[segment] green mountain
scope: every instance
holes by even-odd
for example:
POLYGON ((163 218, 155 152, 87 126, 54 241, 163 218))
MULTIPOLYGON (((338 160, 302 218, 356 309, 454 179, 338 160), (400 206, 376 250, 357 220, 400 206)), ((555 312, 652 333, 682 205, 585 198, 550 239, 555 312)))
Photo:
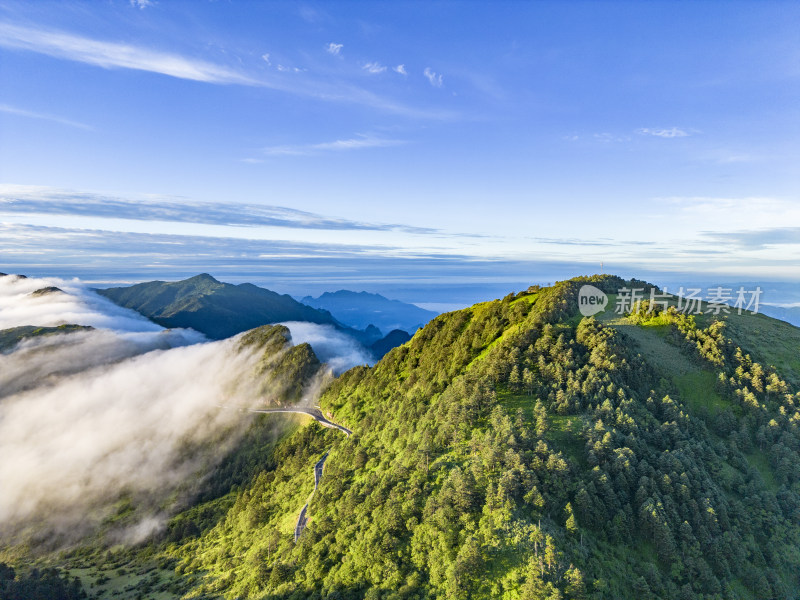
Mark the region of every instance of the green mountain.
POLYGON ((391 331, 383 338, 375 342, 369 346, 370 350, 378 357, 382 357, 392 349, 405 343, 410 340, 412 336, 408 334, 405 330, 400 329, 396 329, 391 331))
POLYGON ((99 289, 95 291, 121 306, 132 309, 159 324, 167 328, 185 327, 192 328, 205 334, 212 339, 222 339, 265 324, 289 321, 305 321, 342 327, 328 312, 305 306, 292 298, 248 283, 237 285, 219 282, 208 274, 202 274, 185 280, 176 282, 153 281, 126 287, 99 289))
POLYGON ((384 332, 400 329, 413 334, 419 328, 435 317, 438 313, 423 309, 415 305, 385 298, 381 295, 367 292, 355 292, 347 290, 340 290, 336 292, 326 292, 316 298, 307 295, 301 300, 304 304, 329 311, 340 322, 359 329, 364 329, 369 325, 374 325, 384 332))
POLYGON ((85 331, 92 330, 93 327, 70 324, 51 327, 23 326, 0 330, 0 352, 4 352, 13 349, 21 340, 47 335, 71 333, 77 331, 85 331))
MULTIPOLYGON (((587 282, 610 295, 612 308, 620 288, 648 285, 611 276, 594 276, 529 290, 437 317, 372 368, 356 367, 335 379, 320 396, 321 413, 353 433, 323 427, 324 421, 291 421, 278 441, 258 444, 260 433, 289 415, 269 414, 258 417, 244 442, 205 480, 206 493, 170 520, 167 532, 132 549, 89 543, 49 559, 101 597, 314 599, 516 599, 797 598, 800 589, 800 329, 761 315, 690 315, 644 302, 622 316, 611 309, 587 319, 578 313, 578 290, 587 282), (305 526, 295 541, 297 519, 305 503, 305 526)), ((23 550, 7 553, 20 564, 23 550)))

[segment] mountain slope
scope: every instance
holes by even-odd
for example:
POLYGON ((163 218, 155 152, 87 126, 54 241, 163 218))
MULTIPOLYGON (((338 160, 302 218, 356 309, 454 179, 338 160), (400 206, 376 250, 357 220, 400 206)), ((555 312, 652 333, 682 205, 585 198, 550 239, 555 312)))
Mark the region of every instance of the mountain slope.
MULTIPOLYGON (((319 402, 328 418, 354 431, 349 438, 314 424, 291 431, 256 461, 233 458, 222 465, 248 463, 254 475, 220 499, 201 503, 171 520, 172 535, 126 556, 129 569, 155 557, 171 569, 176 597, 319 598, 577 599, 582 598, 796 598, 800 590, 800 393, 796 385, 800 335, 769 318, 694 316, 639 307, 630 314, 581 318, 577 311, 577 290, 587 281, 608 293, 640 283, 599 275, 536 289, 440 316, 372 368, 357 367, 341 375, 324 392, 319 402), (312 467, 327 452, 324 476, 308 505, 308 525, 296 545, 292 535, 298 513, 313 489, 312 467), (786 346, 763 345, 774 334, 786 346)), ((74 554, 71 566, 86 566, 103 552, 74 554)))
POLYGON ((213 339, 222 339, 265 324, 289 321, 302 321, 339 326, 338 322, 328 313, 304 305, 291 298, 248 283, 237 285, 221 283, 206 273, 185 280, 176 282, 153 281, 120 288, 98 289, 98 293, 108 298, 117 304, 134 310, 165 327, 189 327, 201 332, 213 339))
POLYGON ((0 330, 0 352, 4 352, 13 348, 22 340, 28 339, 45 335, 65 334, 77 331, 88 331, 93 329, 92 327, 72 324, 66 324, 53 327, 23 326, 0 330))
POLYGON ((404 330, 396 329, 391 331, 383 338, 375 342, 369 346, 370 349, 376 357, 381 358, 392 349, 409 341, 412 337, 404 330))
POLYGON ((390 300, 378 294, 340 290, 336 292, 326 292, 317 298, 306 296, 300 301, 310 306, 329 311, 338 321, 359 329, 364 329, 371 324, 377 327, 384 332, 389 332, 396 329, 401 329, 413 334, 417 330, 439 314, 413 305, 396 300, 390 300))
MULTIPOLYGON (((184 573, 205 572, 228 597, 290 598, 301 590, 340 597, 545 598, 771 598, 793 597, 798 591, 798 475, 796 398, 777 373, 771 380, 772 392, 744 391, 741 383, 752 380, 753 365, 743 368, 731 341, 715 335, 725 326, 687 327, 676 322, 662 338, 646 324, 609 325, 575 316, 578 280, 441 316, 371 369, 357 368, 341 376, 324 394, 321 405, 355 433, 350 439, 333 439, 325 476, 308 509, 312 521, 296 546, 281 525, 283 517, 264 502, 285 487, 270 478, 247 490, 223 524, 174 552, 184 573), (652 355, 625 327, 656 336, 660 345, 652 355), (242 527, 241 516, 261 505, 265 512, 257 522, 242 527), (723 363, 707 361, 716 345, 727 349, 723 363), (718 405, 725 415, 721 425, 704 407, 718 405), (734 380, 717 389, 717 372, 730 373, 734 380)), ((592 283, 610 292, 629 282, 603 276, 592 283)), ((288 449, 300 441, 287 439, 288 449)))

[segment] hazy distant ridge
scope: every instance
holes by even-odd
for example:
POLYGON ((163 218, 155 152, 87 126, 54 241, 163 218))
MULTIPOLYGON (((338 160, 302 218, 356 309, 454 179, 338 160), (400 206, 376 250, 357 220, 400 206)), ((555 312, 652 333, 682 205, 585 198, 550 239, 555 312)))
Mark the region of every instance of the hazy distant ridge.
POLYGON ((436 317, 439 313, 421 308, 413 304, 390 299, 378 294, 345 290, 340 290, 335 292, 327 292, 316 298, 307 295, 301 301, 308 306, 329 311, 336 319, 346 324, 359 329, 364 329, 371 324, 377 327, 385 334, 398 328, 413 334, 417 329, 436 317))

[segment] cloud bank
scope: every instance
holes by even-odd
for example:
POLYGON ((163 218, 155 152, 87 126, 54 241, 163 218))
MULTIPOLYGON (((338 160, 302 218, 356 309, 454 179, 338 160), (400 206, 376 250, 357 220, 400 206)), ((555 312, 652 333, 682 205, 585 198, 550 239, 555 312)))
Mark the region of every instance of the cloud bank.
MULTIPOLYGON (((286 383, 269 375, 282 351, 265 362, 258 348, 241 348, 238 337, 211 343, 192 330, 164 330, 129 310, 117 307, 75 281, 0 276, 0 331, 22 325, 53 326, 67 322, 91 326, 97 329, 27 338, 0 356, 0 535, 24 543, 64 544, 103 529, 121 505, 133 512, 105 534, 115 541, 136 542, 163 528, 170 515, 178 510, 243 434, 255 417, 226 407, 255 408, 280 403, 286 383)), ((289 324, 294 344, 308 342, 335 373, 371 360, 356 342, 331 327, 295 322, 289 324)), ((313 403, 329 375, 322 370, 304 392, 303 403, 313 403)))
MULTIPOLYGON (((273 227, 297 229, 332 230, 397 231, 408 233, 433 233, 437 230, 400 224, 380 224, 333 218, 285 207, 261 204, 196 202, 174 199, 135 200, 91 193, 30 186, 0 185, 0 213, 63 215, 149 221, 160 221, 245 227, 273 227)), ((266 154, 298 154, 309 151, 340 150, 391 146, 405 143, 401 141, 361 136, 356 138, 300 147, 284 147, 284 151, 265 149, 266 154)))
POLYGON ((339 374, 357 365, 372 365, 374 360, 367 350, 352 338, 329 325, 321 325, 313 323, 296 321, 283 323, 291 332, 292 342, 296 344, 309 343, 320 360, 328 365, 335 374, 339 374))
POLYGON ((233 340, 149 352, 109 366, 95 368, 4 398, 0 403, 0 481, 4 482, 0 496, 0 531, 13 531, 21 525, 36 522, 58 535, 89 532, 110 515, 113 503, 126 498, 140 511, 139 523, 160 524, 179 490, 188 491, 185 484, 208 470, 241 433, 246 421, 239 413, 218 408, 220 402, 233 401, 238 405, 254 405, 258 400, 251 382, 240 376, 254 370, 255 356, 235 352, 233 340))
POLYGON ((120 307, 75 281, 70 282, 57 278, 28 278, 12 275, 0 276, 0 329, 29 325, 53 327, 64 324, 74 324, 125 332, 159 332, 164 329, 131 310, 120 307), (47 289, 52 289, 47 293, 36 293, 47 289))

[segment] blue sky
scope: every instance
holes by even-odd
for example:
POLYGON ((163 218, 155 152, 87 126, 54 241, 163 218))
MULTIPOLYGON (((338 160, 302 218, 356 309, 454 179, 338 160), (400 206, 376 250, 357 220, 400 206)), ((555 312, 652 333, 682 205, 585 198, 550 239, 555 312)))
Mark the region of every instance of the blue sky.
POLYGON ((800 282, 800 4, 789 2, 172 2, 168 1, 0 2, 0 270, 84 278, 97 283, 177 278, 207 271, 228 281, 250 281, 296 295, 344 287, 389 292, 408 300, 467 300, 600 269, 660 281, 699 279, 800 282))

